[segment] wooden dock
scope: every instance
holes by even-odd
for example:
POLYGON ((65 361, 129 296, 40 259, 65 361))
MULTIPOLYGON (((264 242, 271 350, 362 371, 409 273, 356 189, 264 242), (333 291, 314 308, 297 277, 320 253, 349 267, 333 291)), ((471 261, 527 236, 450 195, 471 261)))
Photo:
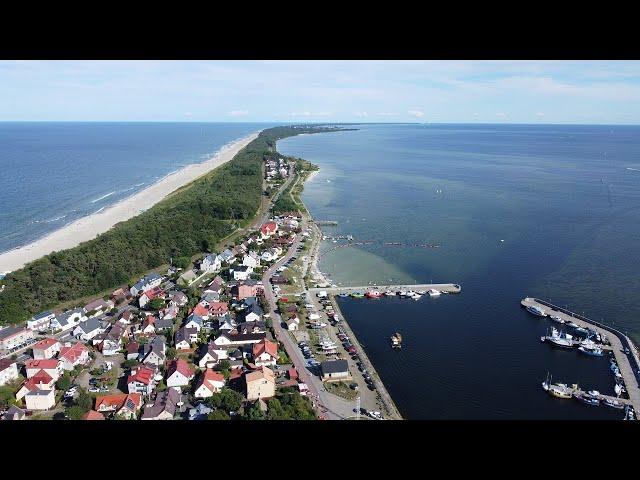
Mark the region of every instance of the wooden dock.
POLYGON ((376 285, 340 287, 332 286, 324 288, 318 287, 309 289, 310 292, 315 293, 323 291, 330 295, 334 295, 344 293, 365 292, 371 290, 377 290, 383 293, 388 290, 396 292, 401 291, 415 291, 421 293, 426 293, 427 290, 434 289, 446 293, 461 293, 461 285, 450 283, 441 283, 439 284, 416 284, 394 285, 376 285))
POLYGON ((629 398, 628 400, 612 397, 620 401, 633 406, 635 412, 640 413, 640 362, 637 349, 626 335, 613 327, 606 325, 540 299, 528 297, 521 301, 522 307, 534 306, 548 313, 559 317, 567 322, 571 321, 584 328, 588 328, 606 336, 609 341, 625 385, 629 398), (629 356, 623 352, 625 348, 630 350, 629 356))

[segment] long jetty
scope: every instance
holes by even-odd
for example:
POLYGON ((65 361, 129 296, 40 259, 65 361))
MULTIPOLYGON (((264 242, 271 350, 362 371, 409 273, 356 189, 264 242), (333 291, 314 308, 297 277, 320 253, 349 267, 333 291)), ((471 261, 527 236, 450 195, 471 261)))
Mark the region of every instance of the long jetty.
POLYGON ((607 337, 624 381, 630 400, 619 399, 622 403, 631 404, 636 412, 640 412, 640 362, 637 349, 630 339, 622 332, 615 328, 571 311, 546 301, 531 297, 527 297, 520 302, 523 307, 534 306, 544 311, 547 315, 551 312, 565 321, 572 321, 582 327, 591 329, 607 337), (626 347, 629 352, 628 356, 624 351, 626 347))
POLYGON ((444 293, 461 293, 461 287, 459 284, 447 283, 439 283, 437 284, 416 284, 394 285, 378 285, 374 284, 363 286, 344 286, 346 287, 329 286, 325 288, 319 287, 311 288, 308 290, 315 293, 317 292, 324 291, 328 294, 334 294, 360 292, 370 290, 387 291, 385 290, 396 291, 421 291, 425 292, 430 289, 434 289, 444 293))

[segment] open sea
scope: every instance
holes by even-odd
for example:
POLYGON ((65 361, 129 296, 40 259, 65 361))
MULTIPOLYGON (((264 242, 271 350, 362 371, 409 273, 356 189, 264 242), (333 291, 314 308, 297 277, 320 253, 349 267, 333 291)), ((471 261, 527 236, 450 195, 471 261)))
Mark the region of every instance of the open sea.
POLYGON ((624 329, 638 344, 640 337, 640 127, 631 126, 395 124, 391 125, 358 125, 359 130, 292 137, 279 142, 278 151, 304 158, 322 167, 318 175, 305 185, 303 200, 317 220, 338 220, 338 227, 322 227, 327 235, 350 235, 367 245, 344 247, 345 241, 324 241, 320 267, 338 285, 359 285, 393 283, 461 283, 462 293, 418 300, 385 299, 373 300, 339 299, 341 308, 402 413, 408 419, 622 419, 623 412, 551 398, 540 385, 549 371, 555 380, 611 394, 615 384, 606 358, 587 357, 574 350, 560 351, 540 342, 551 321, 530 315, 518 304, 524 296, 536 296, 624 329), (392 351, 388 338, 398 330, 405 340, 401 351, 392 351), (426 243, 440 248, 423 248, 426 243))
POLYGON ((269 125, 250 123, 87 123, 63 122, 0 122, 0 253, 29 243, 79 218, 99 211, 143 189, 167 175, 189 164, 205 161, 224 145, 269 125))

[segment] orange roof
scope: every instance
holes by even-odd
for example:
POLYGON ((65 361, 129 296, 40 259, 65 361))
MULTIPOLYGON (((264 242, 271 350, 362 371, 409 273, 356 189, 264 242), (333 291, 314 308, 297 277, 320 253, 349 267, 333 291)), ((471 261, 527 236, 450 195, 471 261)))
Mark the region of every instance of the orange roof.
POLYGON ((195 308, 194 307, 193 313, 199 316, 207 316, 209 315, 209 311, 206 307, 199 303, 198 303, 195 308))
POLYGON ((274 222, 267 222, 261 226, 261 231, 263 234, 272 233, 276 231, 277 229, 277 224, 274 222))
POLYGON ((39 349, 44 350, 60 342, 57 339, 47 338, 40 341, 33 345, 32 349, 39 349))
POLYGON ((253 356, 257 357, 261 355, 266 352, 268 354, 277 359, 278 358, 277 351, 277 344, 273 342, 263 339, 263 340, 253 345, 253 356))
POLYGON ((127 384, 134 382, 139 382, 148 385, 152 381, 154 374, 154 370, 148 367, 139 367, 133 375, 129 375, 127 379, 127 384))
POLYGON ((223 375, 211 369, 206 369, 204 375, 203 375, 199 386, 203 385, 211 391, 215 390, 214 382, 217 383, 222 382, 224 385, 225 379, 223 375))
POLYGON ((58 365, 59 361, 53 358, 51 359, 36 359, 26 360, 25 365, 26 369, 42 369, 46 370, 51 369, 56 369, 58 365))
POLYGON ((210 305, 209 310, 213 312, 227 312, 228 310, 228 304, 224 302, 214 302, 210 305))
POLYGON ((81 342, 77 342, 76 344, 70 347, 62 347, 60 351, 59 358, 64 358, 68 360, 73 363, 81 356, 83 352, 89 350, 81 342))
POLYGON ((246 382, 248 383, 253 381, 265 379, 269 381, 275 382, 275 377, 273 371, 268 368, 264 366, 259 369, 246 374, 246 382))
POLYGON ((177 371, 186 377, 191 377, 193 374, 193 367, 183 359, 179 359, 173 361, 170 365, 168 371, 169 372, 168 376, 170 376, 176 371, 177 371))
POLYGON ((83 419, 86 420, 105 420, 104 416, 101 413, 94 410, 90 410, 84 415, 83 419))
POLYGON ((95 410, 100 410, 100 407, 103 407, 107 409, 119 409, 124 406, 127 400, 131 399, 135 405, 136 409, 140 408, 142 404, 142 395, 138 393, 133 393, 129 394, 125 394, 109 395, 97 396, 95 400, 95 410))

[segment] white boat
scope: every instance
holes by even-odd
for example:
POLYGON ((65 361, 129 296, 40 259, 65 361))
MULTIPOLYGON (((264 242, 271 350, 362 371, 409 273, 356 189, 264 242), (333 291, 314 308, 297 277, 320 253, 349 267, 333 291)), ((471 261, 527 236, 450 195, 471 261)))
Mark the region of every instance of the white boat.
POLYGON ((441 295, 441 292, 435 289, 430 289, 427 291, 428 295, 432 297, 441 295))
POLYGON ((527 306, 526 309, 531 313, 538 316, 547 316, 547 314, 544 310, 539 308, 535 306, 527 306))
POLYGON ((418 300, 423 296, 416 292, 410 292, 412 293, 408 296, 411 298, 415 300, 418 300))
POLYGON ((396 292, 394 292, 389 290, 384 293, 385 296, 396 296, 396 292))
POLYGON ((550 315, 550 319, 551 319, 556 322, 562 324, 566 323, 565 322, 563 319, 558 316, 554 315, 550 315))

